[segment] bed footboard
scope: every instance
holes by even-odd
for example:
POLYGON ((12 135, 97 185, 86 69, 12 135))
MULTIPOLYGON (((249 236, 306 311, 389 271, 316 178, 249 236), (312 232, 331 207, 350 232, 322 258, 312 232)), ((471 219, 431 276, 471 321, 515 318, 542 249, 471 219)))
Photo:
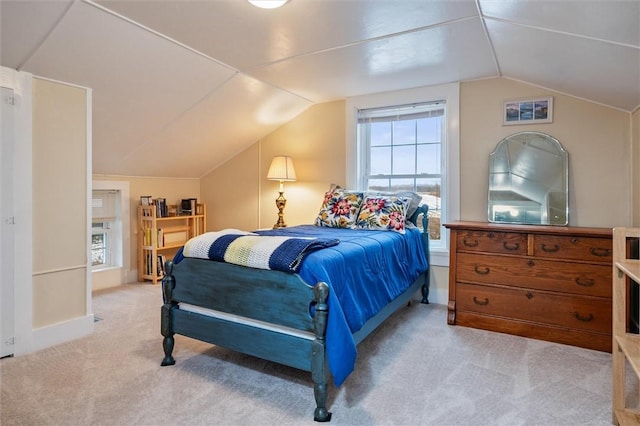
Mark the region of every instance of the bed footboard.
MULTIPOLYGON (((316 405, 313 420, 327 423, 332 417, 327 407, 329 372, 326 338, 329 313, 329 286, 323 282, 310 286, 297 274, 251 268, 203 259, 183 258, 178 264, 168 261, 165 267, 166 274, 162 282, 164 303, 161 309, 161 330, 164 354, 161 366, 175 365, 173 354, 175 333, 274 362, 310 372, 313 382, 316 405)), ((426 270, 400 295, 385 306, 352 335, 354 343, 359 343, 395 311, 409 302, 418 289, 422 290, 422 303, 429 303, 429 270, 426 270)), ((422 229, 422 242, 429 261, 428 206, 422 205, 409 220, 422 229)), ((333 358, 336 352, 329 352, 333 358)))
MULTIPOLYGON (((175 360, 172 354, 174 347, 174 339, 173 324, 171 312, 172 308, 177 304, 171 302, 172 291, 175 286, 175 280, 168 269, 168 272, 162 280, 164 303, 161 308, 161 334, 163 337, 163 350, 165 355, 161 363, 161 366, 175 365, 175 360)), ((171 262, 167 262, 167 266, 173 267, 172 266, 171 262)))
POLYGON ((328 314, 328 306, 327 301, 329 294, 329 289, 327 283, 320 283, 314 287, 315 302, 316 300, 314 321, 315 329, 315 339, 313 343, 312 358, 312 379, 314 382, 314 395, 316 402, 316 408, 314 414, 314 421, 327 422, 331 420, 331 414, 326 407, 326 403, 328 392, 328 381, 329 375, 327 362, 325 354, 326 344, 325 340, 328 314))
POLYGON ((222 263, 212 264, 200 259, 183 259, 189 266, 175 265, 170 261, 165 265, 166 274, 162 282, 164 303, 161 309, 161 327, 164 355, 161 366, 175 365, 175 360, 172 354, 174 346, 174 335, 179 334, 274 362, 311 372, 316 403, 314 420, 321 422, 330 421, 331 415, 326 406, 328 390, 329 372, 326 354, 326 336, 329 288, 327 284, 322 282, 310 287, 294 275, 273 271, 265 272, 222 263), (219 315, 179 308, 181 303, 193 303, 198 301, 199 307, 217 311, 219 315), (233 314, 233 319, 225 318, 224 313, 233 314), (287 294, 287 300, 282 300, 282 294, 287 294), (215 282, 215 288, 209 284, 215 282))

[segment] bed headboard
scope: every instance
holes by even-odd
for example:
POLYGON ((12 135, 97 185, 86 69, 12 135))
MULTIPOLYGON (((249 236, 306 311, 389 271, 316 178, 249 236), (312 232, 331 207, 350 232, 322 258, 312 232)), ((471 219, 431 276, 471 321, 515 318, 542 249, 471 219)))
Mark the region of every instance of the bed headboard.
POLYGON ((422 225, 423 232, 426 232, 428 229, 428 213, 429 207, 425 204, 419 206, 409 219, 410 222, 419 227, 422 225), (420 226, 418 221, 420 220, 420 226))

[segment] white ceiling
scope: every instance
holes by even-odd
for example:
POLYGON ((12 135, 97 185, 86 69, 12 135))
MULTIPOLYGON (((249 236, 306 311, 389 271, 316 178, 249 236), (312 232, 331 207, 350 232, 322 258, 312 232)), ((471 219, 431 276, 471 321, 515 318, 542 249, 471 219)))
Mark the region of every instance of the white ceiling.
POLYGON ((640 0, 291 0, 281 9, 262 10, 243 0, 73 1, 0 0, 0 65, 93 89, 93 172, 101 174, 190 177, 202 176, 316 103, 369 93, 500 76, 511 78, 631 112, 640 107, 640 0))

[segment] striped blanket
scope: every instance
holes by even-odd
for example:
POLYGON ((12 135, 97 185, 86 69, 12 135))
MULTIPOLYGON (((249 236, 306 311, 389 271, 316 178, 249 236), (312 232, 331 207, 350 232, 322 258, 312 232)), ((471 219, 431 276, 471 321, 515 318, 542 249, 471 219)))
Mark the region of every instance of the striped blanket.
POLYGON ((274 236, 268 236, 232 229, 226 229, 221 231, 204 233, 187 241, 180 255, 187 257, 207 259, 260 269, 267 269, 288 272, 298 272, 304 257, 314 251, 339 244, 338 239, 274 236))

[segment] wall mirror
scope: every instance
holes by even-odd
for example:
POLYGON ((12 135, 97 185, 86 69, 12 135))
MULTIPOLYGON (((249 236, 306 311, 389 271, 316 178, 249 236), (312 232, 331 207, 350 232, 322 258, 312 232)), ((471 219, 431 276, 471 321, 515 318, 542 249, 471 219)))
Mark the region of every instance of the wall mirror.
POLYGON ((529 224, 558 225, 568 225, 568 154, 555 138, 539 132, 521 132, 509 136, 500 141, 489 157, 489 175, 488 218, 489 222, 499 222, 529 224))

